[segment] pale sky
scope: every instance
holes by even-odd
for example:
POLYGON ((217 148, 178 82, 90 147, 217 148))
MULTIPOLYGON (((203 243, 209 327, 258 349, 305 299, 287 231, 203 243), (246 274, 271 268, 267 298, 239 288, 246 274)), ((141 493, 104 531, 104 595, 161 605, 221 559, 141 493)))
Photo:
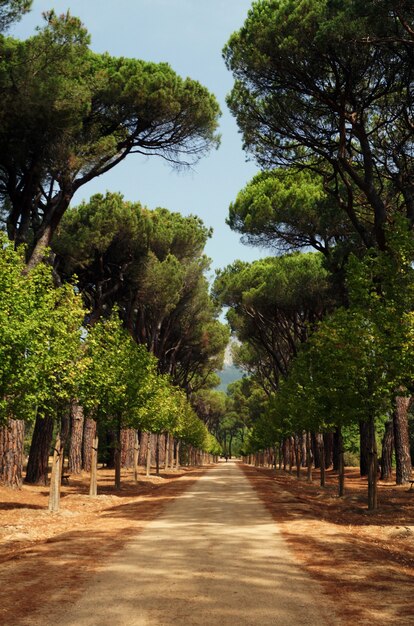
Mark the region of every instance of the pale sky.
POLYGON ((222 143, 218 151, 214 151, 198 163, 194 171, 177 172, 159 158, 132 155, 111 171, 81 188, 75 199, 75 204, 96 192, 119 191, 129 200, 139 201, 150 208, 161 206, 187 215, 191 213, 200 216, 206 225, 214 229, 213 237, 207 245, 206 252, 212 259, 212 269, 223 267, 237 259, 249 261, 267 255, 262 250, 241 245, 238 234, 233 233, 225 223, 230 202, 258 170, 254 162, 247 162, 235 121, 226 108, 225 97, 232 87, 233 80, 221 57, 221 51, 232 32, 241 27, 251 5, 249 0, 34 0, 32 10, 9 34, 24 38, 34 33, 34 28, 42 23, 41 12, 54 8, 58 14, 68 11, 82 19, 92 38, 92 48, 98 52, 106 51, 115 56, 133 57, 156 62, 167 61, 180 76, 197 79, 216 95, 223 112, 220 124, 222 143))

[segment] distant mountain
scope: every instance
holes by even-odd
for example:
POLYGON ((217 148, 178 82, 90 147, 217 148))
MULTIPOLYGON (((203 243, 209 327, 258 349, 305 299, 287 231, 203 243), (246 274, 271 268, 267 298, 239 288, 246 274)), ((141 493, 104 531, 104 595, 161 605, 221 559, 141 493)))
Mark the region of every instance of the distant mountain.
POLYGON ((221 380, 220 384, 216 389, 219 391, 226 391, 228 384, 229 384, 243 377, 243 373, 236 365, 230 364, 232 365, 226 365, 222 371, 217 372, 221 380))

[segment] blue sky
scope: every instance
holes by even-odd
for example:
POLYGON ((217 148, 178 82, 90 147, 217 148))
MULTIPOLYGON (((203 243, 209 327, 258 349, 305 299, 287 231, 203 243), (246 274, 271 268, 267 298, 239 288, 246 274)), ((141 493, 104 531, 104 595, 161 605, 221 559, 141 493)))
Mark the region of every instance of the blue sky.
POLYGON ((34 33, 34 28, 42 23, 42 12, 54 8, 57 13, 69 12, 81 18, 92 36, 92 48, 98 52, 108 51, 111 55, 133 57, 156 62, 167 61, 178 74, 198 80, 217 96, 223 112, 220 124, 222 139, 221 147, 200 161, 193 171, 177 172, 157 157, 145 158, 139 155, 131 155, 126 161, 80 190, 75 198, 75 203, 97 192, 120 191, 126 199, 139 201, 150 208, 161 206, 187 215, 191 213, 201 216, 206 225, 213 227, 214 233, 205 250, 212 259, 212 269, 223 267, 237 259, 251 261, 265 255, 264 251, 242 245, 237 234, 233 233, 225 223, 230 202, 257 171, 256 164, 246 161, 236 123, 226 108, 225 97, 232 87, 232 76, 226 69, 220 53, 232 32, 238 29, 243 23, 251 4, 249 0, 34 0, 32 10, 9 34, 24 38, 34 33))

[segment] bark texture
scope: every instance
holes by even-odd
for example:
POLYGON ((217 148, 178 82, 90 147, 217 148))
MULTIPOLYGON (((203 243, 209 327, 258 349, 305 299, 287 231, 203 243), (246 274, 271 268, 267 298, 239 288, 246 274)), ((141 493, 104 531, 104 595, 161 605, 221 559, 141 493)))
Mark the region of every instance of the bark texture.
POLYGON ((96 436, 96 421, 88 418, 89 419, 84 420, 84 425, 82 447, 82 467, 85 471, 90 472, 91 470, 91 463, 92 459, 91 457, 94 437, 96 436))
POLYGON ((394 444, 393 420, 388 420, 385 425, 385 430, 382 442, 381 469, 381 480, 389 480, 392 475, 392 460, 394 444))
POLYGON ((393 414, 394 434, 394 439, 396 462, 396 484, 406 484, 411 478, 411 472, 412 468, 411 464, 408 419, 408 410, 410 402, 410 398, 406 396, 396 396, 393 414))
POLYGON ((82 448, 84 425, 84 419, 83 408, 76 402, 72 404, 71 417, 71 433, 69 451, 69 472, 75 474, 80 474, 82 470, 82 448))
POLYGON ((37 484, 48 485, 48 470, 49 458, 52 442, 53 430, 54 422, 53 418, 49 416, 36 418, 30 449, 25 480, 25 483, 32 484, 37 484))
POLYGON ((23 454, 24 450, 24 422, 21 420, 16 420, 10 419, 8 423, 0 428, 0 483, 8 487, 20 489, 22 484, 23 454))

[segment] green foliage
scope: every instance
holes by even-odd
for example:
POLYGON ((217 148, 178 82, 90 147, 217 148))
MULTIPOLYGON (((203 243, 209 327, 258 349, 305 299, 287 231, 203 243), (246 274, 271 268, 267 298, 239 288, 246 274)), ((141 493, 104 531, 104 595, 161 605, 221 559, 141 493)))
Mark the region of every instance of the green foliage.
POLYGON ((110 319, 101 321, 88 330, 85 348, 84 370, 80 385, 80 400, 87 415, 97 420, 123 427, 138 427, 148 404, 158 390, 159 382, 156 375, 156 361, 143 346, 138 346, 124 329, 118 316, 114 314, 110 319))
POLYGON ((0 0, 0 33, 4 31, 13 23, 21 19, 22 15, 29 11, 32 4, 32 0, 0 0))
POLYGON ((75 294, 70 284, 57 288, 53 285, 52 269, 41 264, 36 269, 26 274, 22 251, 15 252, 12 245, 2 235, 0 253, 0 384, 1 389, 0 420, 4 422, 11 416, 31 421, 38 415, 55 414, 58 407, 72 397, 76 388, 76 374, 80 359, 80 346, 81 324, 85 313, 80 297, 75 294))

